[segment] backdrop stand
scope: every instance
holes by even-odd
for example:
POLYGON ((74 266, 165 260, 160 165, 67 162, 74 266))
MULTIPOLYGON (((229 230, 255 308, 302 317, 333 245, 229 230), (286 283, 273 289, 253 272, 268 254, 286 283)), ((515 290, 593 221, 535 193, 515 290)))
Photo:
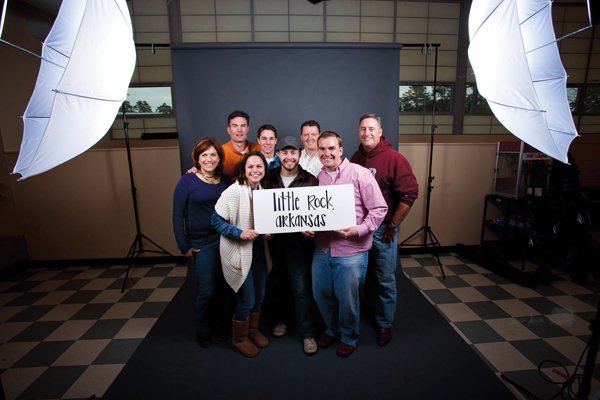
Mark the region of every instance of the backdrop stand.
POLYGON ((132 166, 131 155, 128 131, 128 125, 124 103, 122 107, 123 122, 129 173, 131 190, 136 228, 136 235, 131 245, 127 254, 128 265, 121 290, 121 292, 124 292, 130 270, 132 266, 132 259, 135 258, 144 253, 155 253, 173 256, 170 252, 149 238, 141 232, 137 201, 137 190, 135 185, 132 166), (157 249, 150 249, 144 248, 144 239, 157 249))
POLYGON ((429 160, 428 180, 427 191, 426 206, 425 225, 420 228, 399 244, 399 246, 417 246, 430 251, 434 254, 443 277, 445 280, 446 276, 443 267, 439 257, 439 250, 441 247, 440 243, 434 233, 429 224, 431 193, 433 188, 432 183, 434 178, 432 175, 432 168, 434 141, 436 127, 435 120, 436 91, 437 85, 438 48, 440 44, 404 44, 403 47, 421 47, 425 52, 429 48, 435 47, 433 92, 432 103, 432 118, 430 139, 429 160), (413 238, 423 231, 423 245, 407 243, 413 238))

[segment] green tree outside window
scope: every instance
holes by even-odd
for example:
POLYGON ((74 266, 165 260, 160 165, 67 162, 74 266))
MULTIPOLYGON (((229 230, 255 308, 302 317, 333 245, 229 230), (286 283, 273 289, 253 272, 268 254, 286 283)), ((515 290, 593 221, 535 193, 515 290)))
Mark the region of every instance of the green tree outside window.
MULTIPOLYGON (((399 112, 431 112, 433 107, 433 85, 400 85, 399 90, 399 112)), ((435 98, 435 108, 436 112, 449 113, 452 111, 452 85, 436 85, 435 98)))

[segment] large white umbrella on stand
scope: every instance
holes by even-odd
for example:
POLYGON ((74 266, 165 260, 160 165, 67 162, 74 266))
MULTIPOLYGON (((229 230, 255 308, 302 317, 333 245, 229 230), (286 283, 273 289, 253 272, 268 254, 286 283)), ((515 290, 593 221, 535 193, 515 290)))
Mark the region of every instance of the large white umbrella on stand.
POLYGON ((20 174, 22 179, 44 172, 86 151, 106 134, 127 94, 127 90, 135 64, 136 56, 130 17, 125 0, 63 0, 57 19, 43 45, 40 70, 33 93, 24 115, 24 133, 18 159, 13 172, 20 174))
POLYGON ((470 36, 469 59, 475 73, 478 91, 487 101, 497 119, 514 135, 549 156, 566 163, 568 149, 573 139, 578 136, 568 103, 566 88, 567 76, 561 62, 552 25, 551 0, 473 0, 469 17, 469 32, 470 36))

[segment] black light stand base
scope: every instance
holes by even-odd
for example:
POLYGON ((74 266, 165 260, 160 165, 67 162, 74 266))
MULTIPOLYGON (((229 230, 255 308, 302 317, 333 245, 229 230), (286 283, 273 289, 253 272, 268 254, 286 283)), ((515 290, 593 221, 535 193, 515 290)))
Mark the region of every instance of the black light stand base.
POLYGON ((431 249, 430 253, 433 253, 436 259, 442 275, 445 280, 446 278, 445 272, 439 257, 439 253, 442 247, 440 243, 431 229, 427 224, 416 231, 398 245, 401 246, 413 246, 420 247, 424 249, 431 249), (411 244, 407 244, 410 240, 422 232, 424 233, 424 241, 422 245, 411 244))
POLYGON ((586 361, 584 365, 584 370, 577 399, 588 399, 588 397, 591 392, 591 381, 593 377, 593 372, 596 365, 596 358, 600 345, 600 301, 596 311, 596 316, 590 322, 591 335, 588 344, 586 361))
POLYGON ((173 255, 167 250, 149 238, 145 234, 138 233, 134 239, 127 254, 128 265, 121 290, 122 294, 124 292, 130 270, 133 264, 132 259, 137 257, 143 253, 151 253, 164 254, 173 257, 173 255), (144 239, 154 246, 160 250, 152 250, 144 249, 143 242, 144 239))

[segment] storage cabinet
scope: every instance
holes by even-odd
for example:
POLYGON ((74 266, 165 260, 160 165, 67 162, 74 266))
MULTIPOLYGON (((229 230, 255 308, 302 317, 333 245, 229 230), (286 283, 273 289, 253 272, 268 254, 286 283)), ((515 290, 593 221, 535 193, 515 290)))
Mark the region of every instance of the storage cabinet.
POLYGON ((507 261, 520 260, 524 263, 528 258, 533 224, 536 198, 515 198, 494 194, 488 194, 485 199, 481 236, 481 246, 483 251, 491 255, 495 255, 507 261))

